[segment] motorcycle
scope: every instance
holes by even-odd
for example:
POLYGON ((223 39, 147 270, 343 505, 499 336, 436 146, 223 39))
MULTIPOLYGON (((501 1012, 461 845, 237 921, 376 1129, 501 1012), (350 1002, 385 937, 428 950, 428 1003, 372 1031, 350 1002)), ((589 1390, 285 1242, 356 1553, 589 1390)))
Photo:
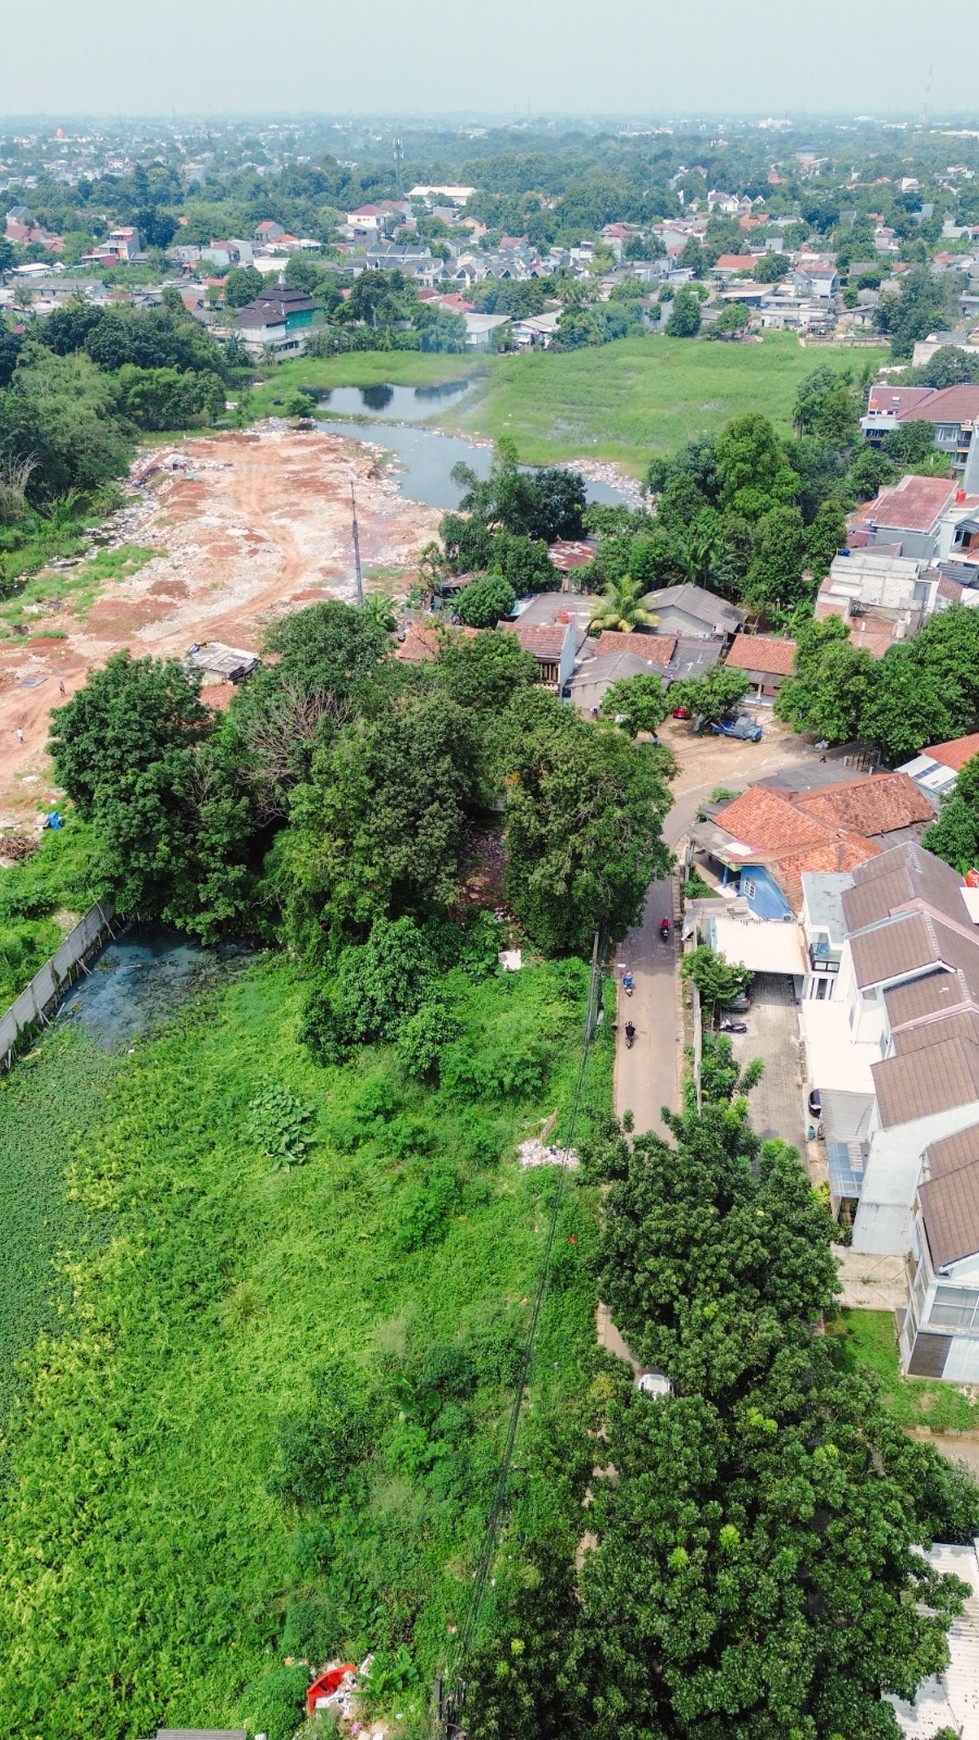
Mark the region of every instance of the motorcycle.
POLYGON ((669 942, 671 935, 671 924, 669 919, 664 917, 661 922, 659 929, 661 940, 664 942, 669 942))
POLYGON ((622 979, 622 984, 625 994, 630 997, 633 995, 634 983, 632 972, 624 972, 622 979))
POLYGON ((748 1030, 746 1023, 732 1020, 728 1018, 722 1018, 718 1025, 718 1030, 723 1033, 738 1034, 745 1034, 748 1030))
POLYGON ((634 1043, 636 1035, 636 1028, 631 1021, 626 1023, 624 1031, 625 1033, 626 1047, 631 1049, 634 1043))

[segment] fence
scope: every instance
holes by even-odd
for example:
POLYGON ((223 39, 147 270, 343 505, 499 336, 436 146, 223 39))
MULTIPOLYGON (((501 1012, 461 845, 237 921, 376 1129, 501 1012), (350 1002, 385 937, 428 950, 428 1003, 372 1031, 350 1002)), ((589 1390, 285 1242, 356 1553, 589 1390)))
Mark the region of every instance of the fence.
POLYGON ((96 903, 67 935, 56 952, 41 968, 29 984, 0 1018, 0 1066, 8 1070, 21 1037, 47 1018, 48 1013, 63 996, 73 981, 73 975, 86 957, 99 947, 112 933, 113 908, 107 904, 96 903))

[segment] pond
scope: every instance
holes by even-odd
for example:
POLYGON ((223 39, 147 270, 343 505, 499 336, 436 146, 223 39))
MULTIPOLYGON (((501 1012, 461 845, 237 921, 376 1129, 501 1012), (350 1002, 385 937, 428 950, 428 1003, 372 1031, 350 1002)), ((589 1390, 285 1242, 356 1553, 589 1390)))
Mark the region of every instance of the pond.
POLYGON ((335 416, 353 417, 362 416, 376 420, 417 423, 429 418, 437 412, 456 405, 474 386, 473 378, 460 381, 450 381, 434 386, 407 387, 381 383, 364 387, 340 387, 316 390, 317 411, 335 416))
POLYGON ((226 943, 207 949, 172 931, 132 924, 106 946, 90 965, 89 973, 75 984, 61 1009, 58 1020, 79 1024, 107 1050, 119 1050, 140 1036, 152 1032, 202 992, 214 989, 254 960, 254 949, 243 943, 226 943))
MULTIPOLYGON (((354 440, 377 442, 396 460, 393 471, 401 495, 433 508, 451 511, 458 507, 463 491, 450 477, 453 469, 461 460, 481 478, 488 477, 492 458, 491 445, 475 445, 464 438, 409 421, 391 422, 385 414, 376 425, 336 420, 331 415, 324 423, 335 433, 354 440)), ((607 482, 587 480, 587 501, 610 505, 635 505, 630 493, 607 482)), ((333 388, 329 408, 331 412, 340 394, 353 394, 358 398, 377 391, 407 394, 431 393, 433 389, 384 388, 333 388)), ((431 414, 431 404, 427 412, 416 412, 414 417, 431 414)), ((450 384, 457 398, 461 395, 455 384, 450 384)))

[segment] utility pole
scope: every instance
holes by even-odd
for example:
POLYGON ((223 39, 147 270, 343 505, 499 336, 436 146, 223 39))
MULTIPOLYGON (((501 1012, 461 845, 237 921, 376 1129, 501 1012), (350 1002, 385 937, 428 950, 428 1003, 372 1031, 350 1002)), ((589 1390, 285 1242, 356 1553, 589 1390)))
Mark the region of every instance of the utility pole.
POLYGON ((352 507, 352 530, 355 570, 356 592, 356 602, 358 607, 362 607, 364 602, 362 571, 360 552, 359 533, 354 486, 352 481, 350 487, 352 507))

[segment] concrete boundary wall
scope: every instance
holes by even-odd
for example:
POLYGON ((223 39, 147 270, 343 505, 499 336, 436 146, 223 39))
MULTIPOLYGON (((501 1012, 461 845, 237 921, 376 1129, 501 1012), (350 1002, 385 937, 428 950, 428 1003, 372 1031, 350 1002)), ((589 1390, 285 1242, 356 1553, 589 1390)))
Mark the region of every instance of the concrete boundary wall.
POLYGON ((96 903, 67 935, 56 952, 41 968, 29 984, 0 1018, 0 1066, 9 1069, 22 1035, 29 1032, 40 1022, 44 1022, 73 982, 73 975, 84 959, 102 945, 112 934, 113 907, 109 904, 96 903))

